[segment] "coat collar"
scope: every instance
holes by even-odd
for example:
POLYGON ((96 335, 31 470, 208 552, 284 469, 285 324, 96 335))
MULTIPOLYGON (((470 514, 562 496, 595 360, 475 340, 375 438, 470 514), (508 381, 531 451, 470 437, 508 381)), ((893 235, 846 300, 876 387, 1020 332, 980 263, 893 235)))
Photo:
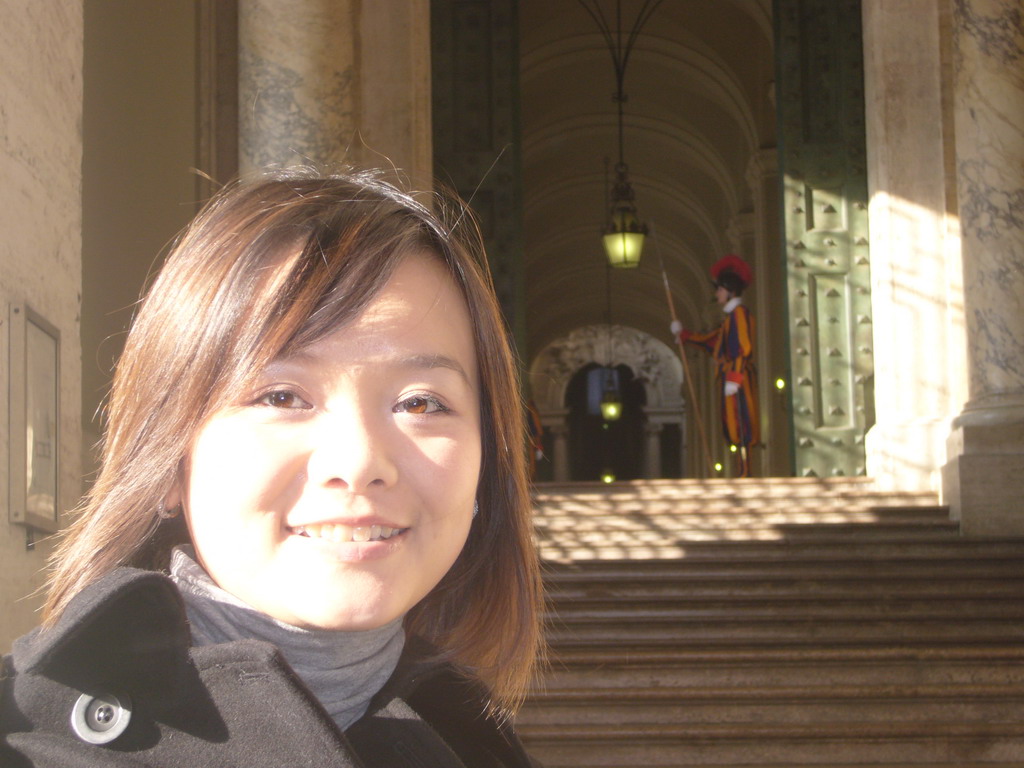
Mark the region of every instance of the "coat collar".
POLYGON ((183 604, 173 583, 161 573, 121 568, 81 591, 54 627, 28 635, 16 642, 0 698, 0 722, 19 732, 28 763, 59 742, 60 753, 47 764, 81 764, 82 750, 106 749, 69 739, 68 715, 82 691, 93 696, 123 688, 136 706, 130 725, 112 746, 149 755, 154 764, 241 764, 269 768, 287 761, 336 767, 432 765, 473 768, 528 766, 530 761, 510 728, 483 715, 486 694, 477 681, 459 675, 437 652, 419 641, 410 642, 395 674, 375 698, 367 715, 342 735, 272 645, 250 640, 192 649, 183 604))
POLYGON ((151 685, 169 685, 179 664, 187 663, 190 635, 184 616, 184 607, 176 588, 164 574, 130 568, 118 568, 82 590, 70 604, 55 626, 47 629, 38 628, 15 643, 14 649, 21 671, 42 674, 71 687, 85 689, 96 679, 116 682, 144 679, 151 685))

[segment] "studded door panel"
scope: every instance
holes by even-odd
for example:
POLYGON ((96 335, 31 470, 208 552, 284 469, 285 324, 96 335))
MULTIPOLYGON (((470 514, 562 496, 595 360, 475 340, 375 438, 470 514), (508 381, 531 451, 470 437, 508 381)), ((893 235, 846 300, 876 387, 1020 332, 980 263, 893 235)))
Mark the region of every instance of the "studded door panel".
POLYGON ((775 0, 779 68, 777 85, 789 310, 789 323, 796 474, 804 476, 864 475, 864 438, 873 414, 871 313, 861 24, 859 0, 775 0))

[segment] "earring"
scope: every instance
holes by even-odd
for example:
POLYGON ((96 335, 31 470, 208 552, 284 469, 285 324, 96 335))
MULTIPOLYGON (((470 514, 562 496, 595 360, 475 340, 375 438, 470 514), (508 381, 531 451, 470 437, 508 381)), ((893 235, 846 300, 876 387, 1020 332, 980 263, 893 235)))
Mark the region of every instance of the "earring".
POLYGON ((165 501, 161 499, 157 506, 157 514, 160 519, 172 519, 178 516, 181 511, 181 504, 178 505, 169 510, 166 507, 165 501))
POLYGON ((479 504, 477 500, 475 500, 474 503, 474 507, 472 515, 473 518, 476 518, 479 513, 479 504))

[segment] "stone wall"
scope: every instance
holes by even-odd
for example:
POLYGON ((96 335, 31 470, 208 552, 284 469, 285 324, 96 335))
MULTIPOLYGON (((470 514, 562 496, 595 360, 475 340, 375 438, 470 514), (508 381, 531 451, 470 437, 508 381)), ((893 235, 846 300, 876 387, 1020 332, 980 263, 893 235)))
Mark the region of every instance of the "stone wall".
POLYGON ((867 470, 879 486, 911 490, 938 490, 950 424, 967 398, 966 345, 962 273, 955 207, 946 150, 954 141, 942 82, 944 63, 939 5, 932 0, 865 0, 863 5, 873 323, 875 412, 877 421, 867 436, 867 470))
MULTIPOLYGON (((9 397, 11 371, 9 321, 11 303, 26 303, 60 330, 59 490, 58 507, 65 509, 76 502, 80 491, 80 409, 81 353, 79 330, 81 263, 81 215, 83 0, 16 0, 5 5, 4 21, 0 28, 0 200, 0 339, 0 379, 6 401, 9 397)), ((0 409, 0 619, 0 651, 6 651, 13 639, 37 623, 38 590, 52 541, 38 540, 29 549, 25 528, 9 523, 11 478, 8 464, 11 438, 9 410, 6 402, 0 409)))

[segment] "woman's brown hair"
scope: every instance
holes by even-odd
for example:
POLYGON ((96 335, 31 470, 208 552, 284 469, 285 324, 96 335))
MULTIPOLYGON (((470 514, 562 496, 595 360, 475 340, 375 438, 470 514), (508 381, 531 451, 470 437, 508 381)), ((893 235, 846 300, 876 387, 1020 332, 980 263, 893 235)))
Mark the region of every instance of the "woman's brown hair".
POLYGON ((289 171, 232 186, 213 199, 182 234, 140 308, 117 367, 110 397, 100 473, 56 551, 43 623, 52 625, 79 591, 119 565, 165 568, 178 526, 162 524, 158 511, 175 483, 202 423, 239 393, 274 358, 300 350, 354 319, 382 288, 403 257, 429 251, 443 261, 466 300, 473 325, 479 371, 483 456, 477 496, 480 510, 461 554, 441 582, 405 618, 406 629, 433 643, 443 655, 490 684, 496 707, 513 711, 522 698, 542 646, 539 619, 541 591, 525 468, 523 410, 516 366, 490 278, 478 229, 464 207, 438 197, 435 212, 371 174, 321 176, 305 171, 289 171))

